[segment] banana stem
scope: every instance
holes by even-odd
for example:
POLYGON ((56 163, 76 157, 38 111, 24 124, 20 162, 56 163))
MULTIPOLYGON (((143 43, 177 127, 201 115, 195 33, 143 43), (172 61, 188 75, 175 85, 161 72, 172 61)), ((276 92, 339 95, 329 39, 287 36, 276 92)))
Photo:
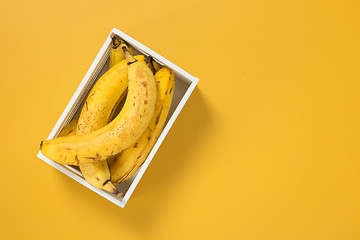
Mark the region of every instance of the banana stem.
POLYGON ((123 52, 128 65, 129 65, 137 61, 132 55, 127 48, 127 45, 125 43, 121 43, 120 46, 123 52))
POLYGON ((116 36, 114 33, 112 36, 111 34, 112 42, 112 47, 113 49, 117 49, 120 45, 121 42, 120 41, 116 36))
POLYGON ((153 64, 154 61, 151 55, 149 58, 150 63, 149 66, 150 69, 153 73, 154 75, 156 72, 155 68, 153 64))

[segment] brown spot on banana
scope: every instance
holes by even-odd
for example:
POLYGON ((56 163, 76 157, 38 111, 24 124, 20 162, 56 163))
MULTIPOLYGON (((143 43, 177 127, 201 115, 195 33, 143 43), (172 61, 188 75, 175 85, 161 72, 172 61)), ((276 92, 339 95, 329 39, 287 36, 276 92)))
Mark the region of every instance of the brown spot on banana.
POLYGON ((146 99, 144 102, 145 106, 148 102, 146 99))
POLYGON ((138 143, 136 142, 133 147, 133 148, 137 148, 138 147, 138 143))
POLYGON ((44 141, 41 141, 40 146, 40 150, 42 150, 43 142, 44 141))
POLYGON ((88 98, 91 98, 94 94, 96 91, 96 89, 95 89, 88 98))
POLYGON ((111 179, 107 179, 103 184, 104 187, 110 180, 111 179))

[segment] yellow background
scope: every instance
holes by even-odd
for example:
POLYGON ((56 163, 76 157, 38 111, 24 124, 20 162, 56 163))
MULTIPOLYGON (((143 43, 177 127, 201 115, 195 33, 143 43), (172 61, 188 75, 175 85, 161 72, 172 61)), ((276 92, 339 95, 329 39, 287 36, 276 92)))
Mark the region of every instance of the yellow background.
POLYGON ((360 240, 360 124, 360 3, 354 0, 334 1, 241 0, 237 1, 105 1, 2 1, 0 5, 0 47, 1 85, 0 90, 1 202, 0 239, 130 239, 272 239, 276 240, 319 239, 360 240), (200 79, 198 86, 182 111, 125 208, 121 209, 53 168, 36 157, 40 141, 48 135, 113 27, 120 29, 200 79))

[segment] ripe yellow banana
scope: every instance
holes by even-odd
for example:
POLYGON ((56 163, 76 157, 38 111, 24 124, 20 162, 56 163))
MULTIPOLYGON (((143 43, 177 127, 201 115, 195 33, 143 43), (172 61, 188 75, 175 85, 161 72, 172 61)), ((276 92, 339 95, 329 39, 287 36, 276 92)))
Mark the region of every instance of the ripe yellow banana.
POLYGON ((155 113, 148 127, 140 138, 131 146, 123 151, 118 155, 110 160, 109 163, 111 174, 111 181, 114 183, 120 183, 130 178, 134 174, 135 174, 142 164, 143 164, 151 150, 155 144, 162 130, 165 123, 172 100, 175 84, 175 80, 173 71, 166 67, 162 67, 155 75, 155 79, 157 84, 157 97, 155 113))
POLYGON ((78 115, 77 117, 76 117, 72 120, 65 126, 63 128, 59 134, 58 133, 58 137, 67 136, 76 135, 76 130, 79 117, 78 115))
MULTIPOLYGON (((125 44, 126 43, 122 40, 116 37, 115 34, 113 34, 111 35, 112 41, 112 45, 110 51, 110 68, 114 66, 116 64, 120 62, 125 59, 122 49, 120 47, 121 44, 125 44)), ((133 52, 131 48, 127 47, 128 51, 133 55, 133 52)))
MULTIPOLYGON (((127 63, 128 81, 128 92, 124 106, 118 116, 106 126, 92 132, 81 135, 61 137, 49 140, 43 141, 40 146, 42 153, 49 158, 61 164, 75 165, 92 162, 103 161, 110 157, 115 155, 132 145, 142 134, 148 126, 154 114, 157 92, 154 75, 146 64, 135 59, 126 48, 123 43, 120 47, 123 49, 127 63)), ((119 75, 118 65, 116 65, 104 74, 105 78, 110 78, 114 75, 119 75)), ((100 87, 97 91, 104 91, 100 87)), ((79 121, 78 127, 81 125, 79 121)))
POLYGON ((161 67, 158 63, 154 61, 152 57, 150 57, 151 62, 153 67, 155 71, 156 72, 160 70, 161 68, 161 67))
MULTIPOLYGON (((127 80, 122 73, 122 77, 117 80, 113 79, 114 85, 109 84, 106 80, 98 81, 93 88, 86 100, 86 108, 83 108, 80 115, 76 132, 76 135, 80 135, 92 132, 108 124, 118 105, 122 100, 126 94, 127 90, 127 80), (110 87, 115 90, 109 96, 110 91, 103 90, 110 87), (100 87, 103 91, 98 91, 100 87)), ((82 174, 86 181, 96 188, 103 189, 114 194, 118 194, 117 190, 110 180, 110 172, 107 160, 97 162, 80 164, 79 167, 82 174)), ((112 46, 110 50, 110 69, 119 62, 124 61, 121 66, 122 72, 127 72, 125 68, 127 69, 124 55, 121 49, 119 50, 120 43, 125 44, 123 40, 119 40, 114 36, 112 36, 112 46)), ((139 59, 143 61, 144 59, 142 55, 139 59)))

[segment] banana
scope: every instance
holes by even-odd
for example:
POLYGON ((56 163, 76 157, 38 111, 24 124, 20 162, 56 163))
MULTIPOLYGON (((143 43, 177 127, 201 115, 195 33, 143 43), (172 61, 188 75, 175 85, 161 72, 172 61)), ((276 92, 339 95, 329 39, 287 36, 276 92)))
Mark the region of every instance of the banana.
MULTIPOLYGON (((128 82, 128 92, 125 103, 121 111, 117 117, 107 125, 92 132, 81 135, 61 137, 41 142, 40 149, 45 156, 61 164, 76 165, 94 162, 103 161, 110 157, 115 155, 135 143, 148 126, 154 114, 157 94, 156 83, 152 72, 146 64, 134 58, 126 48, 125 44, 120 45, 124 53, 127 62, 128 82)), ((103 77, 107 79, 120 75, 119 67, 120 63, 109 70, 103 77)), ((119 91, 105 85, 108 92, 101 96, 110 96, 119 91)), ((99 88, 95 91, 104 91, 104 88, 99 88)), ((80 121, 77 126, 81 128, 80 121)), ((83 107, 86 109, 88 103, 83 107)), ((109 107, 107 104, 102 106, 109 107)), ((100 121, 104 118, 99 117, 100 121)), ((105 99, 98 99, 100 101, 105 99)), ((100 102, 97 104, 104 104, 100 102)))
POLYGON ((140 138, 131 146, 109 161, 109 163, 111 174, 111 180, 114 184, 123 182, 133 176, 144 162, 157 140, 162 130, 165 123, 172 100, 175 84, 175 80, 173 71, 166 67, 162 67, 155 75, 155 79, 157 84, 157 97, 155 113, 148 127, 140 138))
POLYGON ((76 135, 76 130, 79 117, 78 115, 77 117, 76 117, 72 120, 65 126, 63 128, 59 134, 58 133, 58 137, 67 136, 76 135))
MULTIPOLYGON (((118 83, 118 85, 112 87, 117 91, 111 96, 107 95, 105 99, 102 94, 96 94, 101 93, 98 88, 102 88, 104 93, 105 88, 112 85, 101 86, 103 82, 100 81, 96 84, 86 100, 86 108, 82 109, 78 122, 78 126, 76 131, 76 135, 80 135, 94 131, 108 124, 115 110, 126 94, 127 90, 127 79, 123 78, 119 78, 120 81, 114 81, 114 83, 118 83)), ((114 194, 118 194, 117 190, 110 180, 110 172, 107 160, 98 162, 79 164, 80 171, 87 182, 96 188, 103 189, 114 194)), ((127 66, 124 55, 119 46, 121 44, 125 44, 123 40, 119 40, 114 35, 112 38, 112 46, 110 50, 110 68, 111 68, 123 60, 122 69, 127 66)), ((143 61, 143 56, 139 58, 143 61)))
POLYGON ((113 194, 118 195, 119 193, 111 181, 111 175, 109 169, 108 162, 109 161, 105 160, 103 161, 91 163, 80 164, 79 167, 83 176, 88 183, 97 188, 105 190, 113 194))
POLYGON ((150 59, 150 60, 155 71, 156 72, 158 72, 161 68, 161 66, 156 62, 154 60, 151 56, 150 59))
MULTIPOLYGON (((119 47, 121 44, 125 44, 126 43, 122 40, 117 38, 115 34, 112 33, 111 35, 112 41, 112 45, 110 51, 110 68, 117 64, 116 63, 120 62, 125 59, 122 49, 119 47)), ((126 46, 129 52, 133 55, 133 50, 127 46, 126 46)))

